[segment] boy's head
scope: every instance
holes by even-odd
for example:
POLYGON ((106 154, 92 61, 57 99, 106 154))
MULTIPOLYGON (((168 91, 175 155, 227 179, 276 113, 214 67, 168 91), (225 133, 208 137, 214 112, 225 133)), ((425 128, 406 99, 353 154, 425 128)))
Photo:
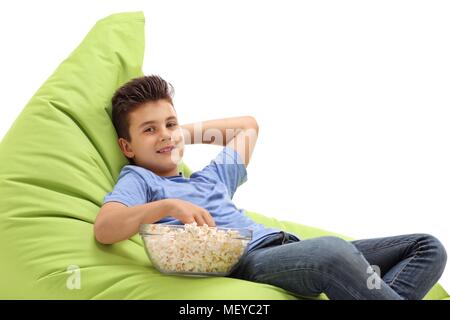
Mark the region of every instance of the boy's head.
POLYGON ((112 99, 112 120, 118 136, 118 145, 131 164, 146 168, 161 176, 167 176, 178 175, 177 166, 183 156, 184 146, 183 136, 172 101, 174 90, 172 85, 158 76, 144 76, 132 80, 125 84, 116 91, 112 99), (175 146, 170 152, 161 152, 162 148, 175 146))

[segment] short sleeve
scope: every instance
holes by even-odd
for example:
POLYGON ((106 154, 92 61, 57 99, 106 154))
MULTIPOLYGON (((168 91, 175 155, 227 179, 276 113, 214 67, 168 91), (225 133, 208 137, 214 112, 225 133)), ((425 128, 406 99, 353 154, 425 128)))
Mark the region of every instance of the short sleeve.
POLYGON ((247 170, 238 152, 232 148, 227 146, 222 149, 222 150, 211 163, 202 170, 196 173, 198 175, 204 175, 215 180, 217 180, 225 184, 231 198, 233 197, 238 187, 247 181, 247 170))
POLYGON ((132 171, 121 172, 121 173, 115 186, 112 192, 108 193, 104 198, 104 203, 115 201, 115 202, 119 202, 127 206, 131 206, 140 205, 147 203, 149 194, 147 185, 144 179, 137 174, 132 171))

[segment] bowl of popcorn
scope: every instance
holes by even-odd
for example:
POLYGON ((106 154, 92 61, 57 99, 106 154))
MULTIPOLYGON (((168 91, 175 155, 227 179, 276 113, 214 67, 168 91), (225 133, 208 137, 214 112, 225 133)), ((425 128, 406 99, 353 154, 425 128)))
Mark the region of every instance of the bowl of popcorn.
POLYGON ((252 230, 244 228, 227 228, 203 226, 198 226, 195 222, 191 224, 179 225, 155 224, 141 224, 139 232, 143 241, 145 250, 153 266, 162 273, 168 274, 202 276, 228 276, 247 250, 248 245, 252 238, 252 230))

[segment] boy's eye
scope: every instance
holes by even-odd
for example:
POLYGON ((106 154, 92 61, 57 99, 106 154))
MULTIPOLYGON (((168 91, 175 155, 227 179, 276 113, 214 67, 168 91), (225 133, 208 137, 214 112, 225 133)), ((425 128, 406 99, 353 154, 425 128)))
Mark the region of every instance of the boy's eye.
MULTIPOLYGON (((147 128, 147 129, 143 131, 146 132, 151 130, 152 133, 155 129, 153 127, 149 127, 151 128, 147 128)), ((166 126, 171 127, 179 125, 176 123, 170 123, 166 126)))

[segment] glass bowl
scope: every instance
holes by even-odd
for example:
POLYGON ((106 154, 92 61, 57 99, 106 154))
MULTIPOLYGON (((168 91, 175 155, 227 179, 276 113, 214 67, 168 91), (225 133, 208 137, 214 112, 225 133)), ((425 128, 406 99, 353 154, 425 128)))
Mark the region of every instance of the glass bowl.
POLYGON ((233 268, 247 251, 248 245, 252 238, 252 230, 244 228, 228 228, 201 226, 197 226, 195 224, 176 225, 158 224, 141 224, 139 232, 143 241, 145 250, 153 266, 162 273, 180 275, 203 276, 226 276, 230 274, 233 268))

